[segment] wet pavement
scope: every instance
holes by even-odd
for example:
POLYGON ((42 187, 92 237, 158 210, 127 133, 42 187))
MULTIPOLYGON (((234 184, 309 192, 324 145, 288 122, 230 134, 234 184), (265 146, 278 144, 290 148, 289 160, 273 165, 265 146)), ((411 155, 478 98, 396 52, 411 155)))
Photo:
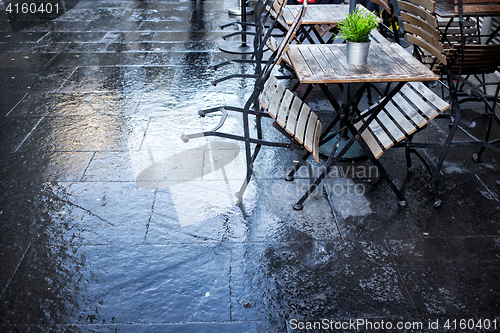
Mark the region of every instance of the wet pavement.
MULTIPOLYGON (((286 184, 282 178, 297 155, 284 149, 264 148, 257 161, 256 174, 239 207, 234 196, 243 179, 245 164, 241 144, 220 139, 195 139, 186 144, 180 140, 180 135, 214 127, 220 116, 198 118, 199 108, 221 105, 243 105, 252 88, 252 81, 237 79, 212 86, 209 81, 233 73, 248 71, 249 67, 233 65, 214 71, 213 64, 235 57, 219 51, 219 43, 238 45, 238 40, 223 42, 220 36, 232 29, 221 30, 219 25, 236 20, 226 12, 238 4, 233 0, 193 1, 91 0, 67 1, 67 10, 54 19, 12 26, 5 11, 0 13, 1 166, 0 241, 0 332, 291 332, 321 321, 322 328, 346 332, 385 332, 391 323, 394 332, 500 332, 500 187, 494 183, 500 178, 500 156, 486 151, 482 163, 471 162, 475 149, 453 149, 446 161, 440 183, 441 209, 433 209, 428 173, 418 160, 414 172, 407 175, 401 150, 389 150, 381 159, 409 201, 407 207, 398 207, 395 196, 366 161, 343 163, 299 212, 290 208, 307 184, 307 173, 300 173, 296 181, 286 184), (399 322, 407 329, 395 329, 399 322)), ((477 123, 476 134, 486 127, 481 105, 466 105, 463 116, 477 123)), ((325 120, 333 113, 316 90, 307 102, 325 120)), ((448 123, 435 121, 422 133, 427 139, 442 138, 448 123)), ((233 134, 241 130, 240 118, 232 114, 225 125, 233 134)), ((440 152, 429 150, 424 154, 435 164, 440 152)), ((280 140, 280 134, 267 125, 265 134, 280 140)))

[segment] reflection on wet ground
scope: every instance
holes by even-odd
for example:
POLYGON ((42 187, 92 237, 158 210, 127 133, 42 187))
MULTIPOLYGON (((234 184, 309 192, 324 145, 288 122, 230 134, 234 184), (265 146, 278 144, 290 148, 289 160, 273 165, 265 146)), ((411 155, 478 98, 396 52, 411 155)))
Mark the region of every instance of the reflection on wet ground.
MULTIPOLYGON (((409 325, 400 332, 444 332, 446 321, 469 319, 484 324, 468 331, 488 332, 500 326, 500 199, 495 180, 500 179, 499 157, 487 151, 479 165, 471 162, 472 149, 456 149, 445 163, 440 188, 443 208, 431 209, 432 196, 424 166, 417 163, 413 174, 406 174, 401 151, 389 151, 381 158, 408 199, 408 208, 398 207, 394 195, 366 161, 342 163, 306 204, 303 211, 293 211, 290 206, 308 185, 308 173, 300 171, 297 180, 288 184, 282 180, 296 153, 268 147, 262 151, 242 206, 235 206, 234 194, 243 182, 245 162, 241 143, 196 138, 184 144, 179 135, 213 128, 221 117, 217 113, 200 119, 198 109, 222 104, 241 106, 252 91, 252 82, 236 79, 212 87, 210 80, 250 68, 236 65, 214 70, 211 65, 233 57, 217 50, 224 31, 218 25, 237 19, 226 12, 238 3, 232 0, 198 1, 80 0, 56 19, 13 27, 6 12, 0 12, 1 139, 0 198, 0 332, 286 332, 325 319, 322 329, 358 319, 367 324, 335 331, 376 332, 367 323, 403 322, 409 325)), ((315 90, 307 102, 325 120, 333 113, 315 90)), ((477 122, 477 132, 486 124, 481 108, 473 104, 466 107, 465 118, 477 122)), ((240 133, 241 119, 231 114, 226 123, 229 132, 240 133)), ((432 122, 433 135, 440 136, 447 123, 432 122)), ((265 126, 265 136, 281 137, 271 126, 265 126)), ((439 152, 429 151, 426 156, 435 163, 439 152)))

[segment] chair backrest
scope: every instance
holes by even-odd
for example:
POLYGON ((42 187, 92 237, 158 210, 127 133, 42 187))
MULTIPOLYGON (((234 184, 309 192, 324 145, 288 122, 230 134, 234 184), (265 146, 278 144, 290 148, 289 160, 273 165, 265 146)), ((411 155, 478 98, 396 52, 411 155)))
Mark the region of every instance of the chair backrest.
MULTIPOLYGON (((276 25, 277 20, 282 17, 285 7, 287 3, 286 0, 266 0, 262 6, 260 12, 254 12, 264 18, 256 18, 256 22, 261 22, 260 26, 263 30, 264 26, 268 26, 266 36, 270 36, 273 29, 276 25), (267 20, 272 18, 272 23, 268 25, 267 20), (266 15, 263 14, 266 13, 266 15)), ((260 6, 256 6, 257 9, 260 6)))
POLYGON ((432 55, 441 64, 446 65, 447 63, 442 42, 441 41, 442 39, 435 13, 435 2, 431 0, 398 0, 398 4, 403 22, 408 41, 414 45, 419 47, 432 55))
POLYGON ((287 0, 272 0, 270 4, 266 6, 268 10, 270 15, 283 27, 287 27, 284 19, 283 18, 283 13, 287 4, 287 0))
POLYGON ((389 2, 388 0, 371 0, 371 2, 378 5, 390 15, 392 14, 392 11, 390 7, 389 2))
MULTIPOLYGON (((436 73, 440 73, 445 68, 452 73, 464 75, 493 73, 497 70, 500 59, 500 45, 496 44, 481 45, 477 44, 465 44, 462 52, 460 43, 453 44, 449 50, 445 54, 443 45, 441 35, 435 14, 435 2, 431 0, 398 0, 398 4, 400 9, 408 41, 431 54, 437 61, 432 62, 431 67, 436 73)), ((463 0, 465 4, 466 1, 485 2, 485 0, 463 0)), ((463 26, 459 33, 468 34, 463 26)))
POLYGON ((450 50, 447 55, 448 63, 448 70, 454 73, 461 73, 461 75, 474 75, 495 73, 499 69, 500 63, 500 44, 465 44, 463 55, 460 49, 461 45, 456 43, 450 50), (462 54, 464 60, 462 63, 462 54))
POLYGON ((307 6, 307 1, 301 7, 294 20, 292 24, 290 29, 280 43, 278 47, 272 54, 267 61, 264 67, 260 71, 255 83, 253 92, 247 101, 244 108, 248 110, 256 103, 265 83, 270 76, 274 67, 280 64, 282 60, 283 56, 288 49, 289 44, 290 44, 301 25, 302 19, 305 14, 307 6))
POLYGON ((262 77, 256 81, 261 81, 260 83, 262 86, 269 77, 273 68, 279 65, 283 59, 284 53, 285 55, 290 44, 293 40, 302 23, 302 19, 306 13, 307 5, 306 0, 298 12, 285 37, 282 39, 277 48, 270 57, 264 68, 262 72, 262 77))
POLYGON ((256 73, 261 73, 263 55, 273 31, 277 23, 278 18, 282 16, 284 7, 286 4, 286 0, 258 0, 254 14, 255 28, 255 34, 253 40, 253 45, 254 49, 253 56, 256 62, 256 73), (270 15, 272 11, 275 15, 270 15), (270 18, 271 22, 267 22, 270 18))
POLYGON ((489 0, 454 0, 455 5, 454 12, 459 14, 459 23, 460 31, 456 34, 461 38, 450 39, 450 41, 454 41, 460 43, 463 35, 465 38, 465 43, 469 43, 473 42, 486 44, 490 43, 491 39, 481 37, 488 37, 486 36, 482 36, 479 27, 479 16, 494 16, 493 13, 497 16, 500 11, 500 3, 489 0), (462 7, 459 7, 459 3, 461 3, 462 7))
POLYGON ((278 17, 282 15, 283 15, 283 10, 285 10, 285 5, 286 7, 287 0, 271 0, 269 4, 265 4, 267 9, 273 17, 278 17))

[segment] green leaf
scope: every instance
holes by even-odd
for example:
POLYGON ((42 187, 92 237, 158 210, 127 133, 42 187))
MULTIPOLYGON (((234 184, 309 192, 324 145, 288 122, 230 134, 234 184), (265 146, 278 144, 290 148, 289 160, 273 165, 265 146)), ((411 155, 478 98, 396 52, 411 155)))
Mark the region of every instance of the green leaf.
POLYGON ((372 30, 376 29, 381 20, 377 16, 374 12, 370 12, 366 10, 361 10, 357 7, 356 10, 346 16, 346 18, 338 23, 339 33, 337 37, 342 38, 348 41, 355 42, 369 42, 369 36, 372 30))

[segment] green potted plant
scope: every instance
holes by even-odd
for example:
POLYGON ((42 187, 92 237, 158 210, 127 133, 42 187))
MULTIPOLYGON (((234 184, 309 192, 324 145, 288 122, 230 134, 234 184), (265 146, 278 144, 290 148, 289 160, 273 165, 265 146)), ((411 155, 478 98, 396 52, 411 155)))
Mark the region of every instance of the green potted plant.
POLYGON ((369 37, 372 30, 376 29, 381 21, 374 12, 371 12, 365 9, 356 8, 353 12, 349 13, 344 20, 340 21, 338 24, 339 33, 337 37, 346 40, 347 44, 347 63, 355 65, 362 65, 366 64, 370 43, 369 37))

